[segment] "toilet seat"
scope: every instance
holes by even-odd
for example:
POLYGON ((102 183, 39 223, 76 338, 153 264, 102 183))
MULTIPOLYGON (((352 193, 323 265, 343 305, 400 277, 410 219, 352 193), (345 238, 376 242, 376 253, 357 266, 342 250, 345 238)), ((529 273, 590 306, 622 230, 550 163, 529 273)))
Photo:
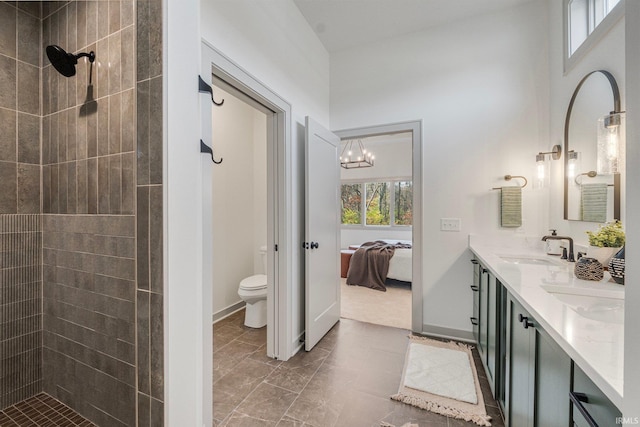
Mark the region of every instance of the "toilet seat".
POLYGON ((267 276, 263 274, 259 274, 248 277, 244 279, 240 282, 239 289, 249 291, 255 291, 262 290, 267 288, 267 276))

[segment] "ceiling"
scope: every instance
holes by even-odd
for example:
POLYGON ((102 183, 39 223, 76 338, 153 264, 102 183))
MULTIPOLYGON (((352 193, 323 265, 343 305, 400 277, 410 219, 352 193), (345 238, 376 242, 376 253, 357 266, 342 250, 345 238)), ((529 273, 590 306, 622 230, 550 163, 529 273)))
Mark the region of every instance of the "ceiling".
POLYGON ((480 14, 525 3, 532 0, 293 0, 311 27, 329 52, 334 52, 422 30, 480 14))

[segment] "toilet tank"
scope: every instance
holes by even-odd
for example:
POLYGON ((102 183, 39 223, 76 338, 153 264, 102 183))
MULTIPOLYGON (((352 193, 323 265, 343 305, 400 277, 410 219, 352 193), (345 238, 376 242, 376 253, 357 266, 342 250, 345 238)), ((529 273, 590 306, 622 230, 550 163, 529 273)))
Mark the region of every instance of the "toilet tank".
POLYGON ((263 273, 267 275, 267 247, 266 245, 259 247, 259 255, 260 253, 263 269, 263 273))

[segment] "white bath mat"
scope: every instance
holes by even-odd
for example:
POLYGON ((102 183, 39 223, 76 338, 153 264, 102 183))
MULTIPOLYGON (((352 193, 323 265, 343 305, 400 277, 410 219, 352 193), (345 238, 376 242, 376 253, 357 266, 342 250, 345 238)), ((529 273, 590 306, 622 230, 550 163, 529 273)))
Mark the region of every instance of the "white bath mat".
POLYGON ((449 417, 471 421, 481 426, 491 426, 491 417, 485 412, 484 401, 477 376, 470 347, 462 343, 446 342, 420 337, 410 336, 410 342, 405 361, 403 376, 398 393, 390 398, 398 401, 449 417))

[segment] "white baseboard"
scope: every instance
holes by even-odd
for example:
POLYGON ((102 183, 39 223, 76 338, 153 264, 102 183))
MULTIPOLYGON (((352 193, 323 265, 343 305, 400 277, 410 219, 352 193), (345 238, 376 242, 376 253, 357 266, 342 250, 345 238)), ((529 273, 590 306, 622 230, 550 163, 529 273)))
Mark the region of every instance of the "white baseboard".
POLYGON ((422 335, 428 335, 441 338, 446 338, 475 344, 475 340, 472 332, 470 331, 461 330, 432 325, 423 324, 422 331, 422 335))
POLYGON ((212 318, 213 324, 229 316, 245 307, 245 301, 240 301, 233 304, 213 314, 213 320, 212 318))

